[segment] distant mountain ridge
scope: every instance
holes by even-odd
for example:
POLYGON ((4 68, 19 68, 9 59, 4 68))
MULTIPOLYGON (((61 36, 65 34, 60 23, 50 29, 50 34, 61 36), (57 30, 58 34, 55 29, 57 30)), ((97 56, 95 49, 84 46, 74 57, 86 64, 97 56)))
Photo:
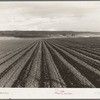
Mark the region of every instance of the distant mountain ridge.
POLYGON ((0 31, 0 36, 7 36, 20 37, 44 37, 57 36, 80 36, 83 35, 81 36, 90 35, 100 35, 100 32, 90 32, 76 31, 0 31))

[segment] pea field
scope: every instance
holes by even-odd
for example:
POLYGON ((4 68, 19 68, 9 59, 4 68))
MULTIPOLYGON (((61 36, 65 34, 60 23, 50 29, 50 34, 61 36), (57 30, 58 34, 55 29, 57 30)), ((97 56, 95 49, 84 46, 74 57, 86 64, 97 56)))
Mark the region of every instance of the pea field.
POLYGON ((11 87, 22 88, 26 87, 31 88, 100 88, 100 37, 78 37, 76 38, 21 38, 6 40, 0 40, 0 87, 11 87))

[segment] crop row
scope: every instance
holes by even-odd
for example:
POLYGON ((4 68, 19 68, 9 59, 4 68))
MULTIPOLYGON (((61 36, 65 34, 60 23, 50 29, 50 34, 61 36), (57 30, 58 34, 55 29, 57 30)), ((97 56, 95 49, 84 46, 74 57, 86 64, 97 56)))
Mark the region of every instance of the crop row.
MULTIPOLYGON (((99 68, 100 62, 99 51, 96 50, 89 47, 86 47, 84 44, 86 43, 73 42, 69 39, 58 39, 54 38, 56 39, 37 39, 30 43, 25 46, 21 47, 22 48, 19 47, 15 50, 13 50, 10 52, 0 57, 0 87, 41 87, 39 88, 44 87, 51 88, 49 87, 68 88, 72 88, 81 87, 79 88, 85 87, 85 88, 89 87, 93 88, 98 87, 100 87, 100 66, 99 68)), ((92 45, 93 40, 89 45, 91 44, 92 45)))

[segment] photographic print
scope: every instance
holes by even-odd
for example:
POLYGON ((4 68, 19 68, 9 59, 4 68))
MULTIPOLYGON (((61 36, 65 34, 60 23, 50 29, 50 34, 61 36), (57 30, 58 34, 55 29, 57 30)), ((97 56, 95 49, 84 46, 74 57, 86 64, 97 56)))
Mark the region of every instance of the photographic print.
MULTIPOLYGON (((31 2, 26 1, 22 2, 23 1, 12 1, 8 2, 7 1, 3 2, 0 2, 0 88, 7 88, 100 88, 100 1, 62 1, 64 2, 58 1, 29 1, 31 2)), ((63 92, 65 91, 54 90, 57 92, 63 92)))

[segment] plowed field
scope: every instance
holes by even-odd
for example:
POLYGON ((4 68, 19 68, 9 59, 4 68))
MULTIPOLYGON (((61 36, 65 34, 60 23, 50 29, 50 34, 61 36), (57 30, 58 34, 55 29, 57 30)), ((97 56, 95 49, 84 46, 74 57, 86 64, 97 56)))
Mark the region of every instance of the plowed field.
POLYGON ((21 87, 42 88, 100 88, 100 38, 96 37, 92 38, 46 38, 33 39, 13 40, 10 42, 8 41, 2 42, 0 44, 0 87, 21 87))

